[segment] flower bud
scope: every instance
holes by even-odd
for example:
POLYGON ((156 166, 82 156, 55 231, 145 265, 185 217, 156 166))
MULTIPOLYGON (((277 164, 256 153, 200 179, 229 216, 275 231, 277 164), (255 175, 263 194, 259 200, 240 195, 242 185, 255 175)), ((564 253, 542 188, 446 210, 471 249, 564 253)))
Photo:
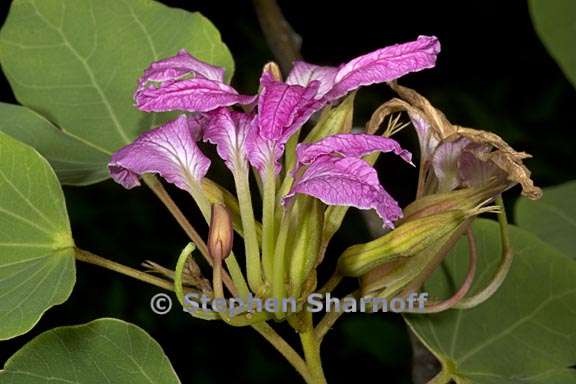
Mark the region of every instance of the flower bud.
POLYGON ((269 62, 265 64, 263 68, 263 72, 267 72, 271 73, 274 79, 278 81, 282 81, 282 76, 281 71, 278 65, 274 62, 269 62))
POLYGON ((431 246, 453 231, 471 215, 475 215, 478 209, 470 211, 460 210, 452 210, 412 220, 405 223, 381 237, 370 242, 349 247, 340 257, 338 261, 338 269, 342 275, 358 277, 385 263, 416 254, 431 246))
POLYGON ((439 213, 457 209, 464 210, 470 210, 482 203, 493 199, 505 189, 495 183, 482 188, 465 188, 449 192, 429 195, 420 198, 411 203, 403 210, 404 218, 398 222, 401 223, 415 219, 439 213))
POLYGON ((231 253, 233 242, 233 228, 230 214, 227 208, 221 204, 213 204, 212 208, 210 226, 207 245, 210 255, 215 262, 219 262, 226 258, 231 253))

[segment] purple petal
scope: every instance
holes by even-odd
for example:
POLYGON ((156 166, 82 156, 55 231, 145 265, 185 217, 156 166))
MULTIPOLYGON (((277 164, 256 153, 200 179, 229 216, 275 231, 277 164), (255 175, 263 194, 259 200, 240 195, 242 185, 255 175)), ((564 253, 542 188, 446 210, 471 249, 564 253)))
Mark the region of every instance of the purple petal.
POLYGON ((190 79, 173 82, 169 82, 159 87, 148 87, 138 90, 135 95, 136 106, 142 111, 151 112, 161 112, 179 110, 194 112, 207 112, 225 106, 230 106, 236 104, 251 104, 256 97, 239 95, 233 88, 223 83, 211 80, 198 78, 190 79))
POLYGON ((323 156, 316 159, 296 181, 290 192, 284 199, 288 199, 298 193, 309 195, 317 198, 326 204, 333 205, 351 206, 361 209, 375 209, 384 222, 384 226, 394 227, 393 222, 402 217, 402 212, 396 201, 388 194, 380 184, 376 170, 363 160, 355 158, 338 158, 330 156, 323 156))
POLYGON ((265 139, 259 135, 257 127, 254 125, 249 131, 246 140, 246 151, 247 157, 251 165, 261 173, 264 172, 266 165, 270 163, 274 164, 275 168, 275 173, 278 174, 282 170, 279 162, 284 150, 284 144, 280 144, 272 140, 265 139))
POLYGON ((200 182, 205 175, 210 165, 210 160, 202 154, 196 143, 195 139, 198 135, 198 129, 197 120, 182 115, 176 119, 143 134, 132 143, 124 147, 112 155, 112 159, 108 166, 113 179, 128 189, 141 185, 137 177, 147 173, 157 173, 169 182, 184 190, 190 190, 190 183, 200 182))
POLYGON ((417 113, 408 112, 411 122, 416 130, 420 146, 420 155, 424 161, 429 161, 435 149, 439 145, 439 140, 433 135, 431 127, 429 123, 417 113))
POLYGON ((139 89, 150 82, 156 82, 160 83, 179 79, 187 75, 202 78, 219 82, 224 82, 224 68, 214 66, 199 60, 189 54, 186 49, 182 49, 174 56, 153 63, 145 70, 144 74, 139 81, 139 89))
POLYGON ((438 179, 438 192, 447 192, 453 190, 459 186, 461 182, 459 172, 459 160, 463 153, 464 148, 471 142, 465 138, 461 138, 452 142, 444 142, 435 149, 432 159, 432 166, 437 179, 438 179))
POLYGON ((341 97, 349 92, 362 86, 391 81, 411 72, 415 72, 435 66, 436 55, 440 52, 440 45, 436 37, 421 36, 415 41, 402 44, 398 44, 383 48, 357 58, 340 67, 334 79, 336 86, 326 95, 330 101, 341 97))
POLYGON ((334 67, 320 66, 311 64, 301 61, 296 61, 286 81, 287 84, 294 85, 299 85, 305 87, 309 86, 314 81, 318 81, 320 84, 315 98, 319 99, 329 92, 334 85, 334 79, 339 68, 334 67))
POLYGON ((395 140, 385 137, 367 134, 339 134, 326 137, 312 144, 298 144, 297 149, 297 158, 299 163, 304 164, 309 164, 315 161, 318 157, 331 154, 340 155, 346 157, 354 157, 359 158, 376 151, 385 152, 392 152, 399 156, 407 162, 411 164, 411 153, 403 149, 395 140))
POLYGON ((229 169, 234 170, 236 165, 246 160, 246 138, 251 125, 252 117, 248 114, 229 110, 228 108, 221 108, 210 113, 210 119, 204 131, 204 140, 212 143, 216 145, 218 154, 225 162, 229 169))
POLYGON ((489 154, 491 150, 490 146, 473 143, 471 143, 464 148, 458 161, 459 177, 463 185, 470 187, 480 187, 486 185, 495 178, 506 180, 506 174, 491 161, 483 161, 479 158, 481 154, 489 154))
POLYGON ((323 102, 315 100, 319 85, 319 81, 314 81, 306 87, 295 85, 289 85, 279 81, 276 81, 270 73, 266 72, 262 75, 261 82, 261 89, 258 105, 258 125, 259 133, 262 138, 275 141, 281 143, 285 143, 293 133, 305 123, 310 117, 315 112, 323 106, 323 102))

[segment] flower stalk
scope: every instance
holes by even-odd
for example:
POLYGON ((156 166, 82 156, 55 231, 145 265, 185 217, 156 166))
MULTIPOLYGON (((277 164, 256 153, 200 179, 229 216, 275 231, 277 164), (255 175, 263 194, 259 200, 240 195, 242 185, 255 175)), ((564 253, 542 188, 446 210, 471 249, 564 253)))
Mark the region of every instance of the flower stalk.
POLYGON ((238 167, 236 172, 233 173, 239 205, 244 237, 246 261, 247 280, 250 287, 254 292, 262 292, 263 285, 262 266, 258 239, 250 189, 249 184, 249 175, 248 170, 244 167, 238 167))
POLYGON ((276 177, 273 164, 267 163, 263 177, 263 197, 262 220, 263 231, 262 236, 262 262, 266 281, 270 284, 274 284, 274 264, 278 263, 277 259, 274 254, 276 229, 275 223, 276 191, 276 177))

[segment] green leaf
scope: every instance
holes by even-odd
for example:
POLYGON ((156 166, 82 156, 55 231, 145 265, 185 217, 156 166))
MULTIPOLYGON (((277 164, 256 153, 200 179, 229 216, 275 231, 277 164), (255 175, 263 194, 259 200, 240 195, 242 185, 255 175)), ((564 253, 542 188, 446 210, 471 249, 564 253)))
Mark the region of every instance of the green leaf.
MULTIPOLYGON (((493 384, 528 383, 547 383, 551 382, 576 383, 574 371, 567 369, 576 363, 576 323, 574 319, 576 304, 576 263, 532 234, 515 226, 510 226, 511 241, 516 256, 508 277, 492 298, 477 307, 467 310, 452 310, 434 315, 413 315, 405 317, 409 324, 432 352, 442 361, 446 371, 450 373, 457 383, 493 384)), ((479 220, 474 226, 479 261, 477 278, 472 293, 485 285, 499 261, 500 253, 499 224, 488 220, 479 220)), ((460 241, 443 266, 433 275, 425 289, 434 296, 447 297, 464 278, 467 268, 467 249, 465 241, 460 241)))
POLYGON ((95 148, 69 133, 58 128, 42 116, 30 109, 22 106, 0 103, 0 131, 9 135, 40 150, 45 158, 49 161, 62 183, 78 185, 106 179, 109 177, 106 166, 111 156, 95 148))
POLYGON ((574 44, 574 36, 576 32, 576 2, 572 0, 529 0, 530 12, 534 26, 541 40, 551 55, 559 65, 571 83, 576 87, 576 47, 574 44))
POLYGON ((569 257, 576 257, 576 181, 572 181, 561 185, 544 189, 543 197, 539 200, 533 201, 523 198, 518 201, 515 208, 515 220, 517 225, 537 235, 542 239, 557 248, 569 257))
POLYGON ((31 329, 47 309, 63 302, 68 298, 75 282, 74 247, 63 194, 57 179, 49 164, 34 149, 0 133, 0 340, 8 339, 24 333, 31 329))
POLYGON ((67 134, 54 135, 50 133, 40 136, 35 147, 51 161, 50 150, 61 148, 61 157, 68 161, 66 173, 59 174, 64 182, 71 184, 87 184, 100 181, 107 172, 101 158, 109 158, 112 153, 158 122, 162 115, 139 112, 133 105, 132 95, 139 77, 151 62, 176 54, 179 49, 185 48, 198 58, 226 68, 229 77, 233 71, 233 62, 230 54, 213 25, 202 15, 168 7, 150 0, 14 0, 5 24, 0 32, 0 54, 2 67, 19 102, 44 116, 67 134), (68 178, 73 164, 77 165, 74 179, 68 178), (73 163, 83 151, 87 152, 81 162, 73 163), (99 172, 94 172, 94 168, 101 168, 99 172))
POLYGON ((128 384, 135 383, 168 384, 180 382, 161 346, 142 329, 132 324, 117 319, 103 318, 81 325, 56 328, 43 333, 28 343, 7 361, 3 371, 0 371, 0 381, 15 384, 66 383, 89 384, 116 383, 128 384))

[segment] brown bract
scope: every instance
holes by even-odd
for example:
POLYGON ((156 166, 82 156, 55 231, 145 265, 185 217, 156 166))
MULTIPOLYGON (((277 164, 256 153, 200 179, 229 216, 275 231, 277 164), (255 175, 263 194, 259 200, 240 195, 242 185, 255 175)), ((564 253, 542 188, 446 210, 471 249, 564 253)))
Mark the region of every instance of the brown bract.
POLYGON ((491 132, 453 125, 440 110, 436 109, 427 99, 412 89, 399 85, 395 82, 389 82, 389 86, 401 97, 389 101, 380 106, 373 114, 366 128, 369 133, 375 133, 385 118, 390 114, 404 111, 424 119, 430 126, 431 134, 439 143, 446 142, 453 142, 463 138, 480 145, 477 147, 489 148, 489 150, 469 150, 475 157, 484 162, 490 162, 505 173, 507 180, 513 184, 520 184, 522 188, 522 194, 531 199, 539 199, 542 194, 541 189, 534 185, 530 177, 531 173, 527 167, 523 164, 523 160, 532 157, 528 153, 516 151, 499 136, 491 132))

